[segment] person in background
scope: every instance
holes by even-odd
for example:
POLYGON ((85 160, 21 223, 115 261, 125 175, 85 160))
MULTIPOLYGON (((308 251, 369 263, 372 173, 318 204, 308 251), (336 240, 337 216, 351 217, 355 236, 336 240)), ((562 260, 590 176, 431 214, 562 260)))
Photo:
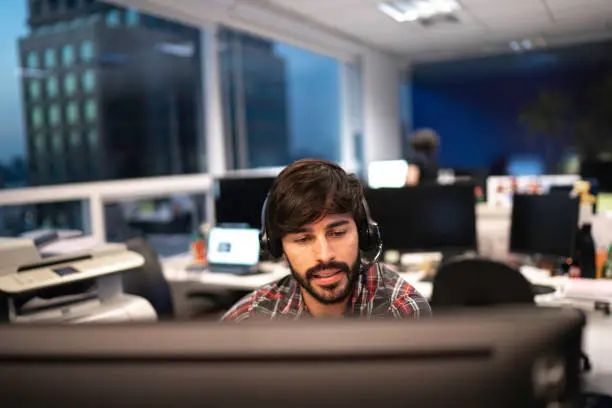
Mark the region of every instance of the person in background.
POLYGON ((322 160, 306 159, 297 161, 283 170, 273 184, 266 201, 263 217, 265 247, 269 248, 271 255, 283 257, 288 263, 291 274, 261 288, 243 298, 226 313, 222 320, 237 322, 254 318, 267 320, 284 319, 295 320, 316 317, 340 317, 414 319, 431 315, 431 309, 426 299, 396 273, 375 258, 370 258, 365 252, 382 249, 373 235, 367 233, 370 223, 361 183, 355 175, 348 174, 337 164, 322 160))
POLYGON ((438 134, 432 129, 418 129, 412 136, 410 140, 410 145, 412 149, 412 153, 408 159, 408 172, 406 180, 406 184, 410 186, 421 184, 436 183, 438 178, 438 166, 436 157, 439 147, 440 140, 438 134))

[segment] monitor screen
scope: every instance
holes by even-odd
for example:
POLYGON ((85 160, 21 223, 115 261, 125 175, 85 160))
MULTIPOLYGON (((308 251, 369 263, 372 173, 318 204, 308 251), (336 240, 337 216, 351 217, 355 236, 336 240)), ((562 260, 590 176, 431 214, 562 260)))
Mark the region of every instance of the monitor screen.
POLYGON ((215 198, 215 216, 217 225, 226 224, 247 224, 250 228, 261 229, 261 213, 263 204, 272 185, 275 179, 274 177, 261 177, 253 178, 224 178, 216 180, 214 188, 215 198))
POLYGON ((177 322, 131 325, 64 325, 60 326, 4 325, 0 328, 0 384, 4 407, 31 407, 44 406, 105 408, 112 407, 281 407, 310 408, 318 406, 338 406, 355 408, 390 407, 451 408, 498 408, 572 406, 581 393, 580 358, 584 317, 578 310, 532 308, 506 313, 501 310, 466 313, 417 321, 369 321, 328 319, 300 321, 251 322, 239 325, 198 322, 177 322))
POLYGON ((515 195, 512 209, 510 239, 510 252, 514 253, 533 254, 564 257, 569 257, 573 256, 576 231, 578 227, 579 207, 579 199, 569 197, 567 194, 554 192, 543 195, 515 195))
POLYGON ((220 265, 240 265, 249 266, 257 264, 259 260, 260 249, 259 238, 259 229, 223 228, 213 228, 210 232, 208 238, 208 245, 207 256, 209 264, 220 265))
POLYGON ((545 174, 545 164, 543 159, 537 155, 517 155, 510 158, 507 168, 507 173, 511 176, 533 176, 545 174))
POLYGON ((459 185, 426 185, 396 189, 367 189, 365 193, 372 217, 379 225, 385 250, 396 250, 410 252, 426 251, 435 252, 477 250, 474 185, 470 184, 459 185))

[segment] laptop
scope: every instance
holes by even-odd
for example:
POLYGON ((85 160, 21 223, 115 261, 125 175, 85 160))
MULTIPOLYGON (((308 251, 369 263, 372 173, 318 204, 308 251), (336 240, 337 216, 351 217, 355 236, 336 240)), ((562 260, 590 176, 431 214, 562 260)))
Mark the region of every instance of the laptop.
POLYGON ((209 232, 208 241, 207 255, 210 272, 227 273, 242 275, 257 273, 260 253, 259 230, 250 228, 229 228, 215 227, 209 232))

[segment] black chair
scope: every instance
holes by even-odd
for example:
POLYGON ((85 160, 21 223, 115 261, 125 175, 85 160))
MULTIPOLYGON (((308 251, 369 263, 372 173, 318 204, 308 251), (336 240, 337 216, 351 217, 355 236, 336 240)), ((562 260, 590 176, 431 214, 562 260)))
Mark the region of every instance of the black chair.
POLYGON ((433 281, 433 289, 431 301, 432 308, 455 307, 479 307, 499 305, 522 304, 534 304, 534 293, 528 280, 522 276, 518 270, 506 264, 491 260, 479 258, 464 258, 450 261, 441 265, 433 281))
POLYGON ((144 239, 139 237, 125 241, 128 249, 144 256, 145 262, 143 266, 123 273, 123 280, 124 292, 130 294, 142 297, 149 301, 157 313, 159 320, 166 320, 174 318, 174 304, 171 292, 170 287, 164 276, 162 267, 157 254, 153 247, 144 239))
MULTIPOLYGON (((488 307, 514 305, 535 305, 534 297, 536 293, 527 279, 516 269, 504 263, 481 258, 464 258, 450 261, 441 265, 433 281, 433 290, 430 304, 434 311, 441 309, 471 307, 488 307)), ((589 358, 583 353, 582 358, 584 371, 591 371, 591 364, 589 358)))

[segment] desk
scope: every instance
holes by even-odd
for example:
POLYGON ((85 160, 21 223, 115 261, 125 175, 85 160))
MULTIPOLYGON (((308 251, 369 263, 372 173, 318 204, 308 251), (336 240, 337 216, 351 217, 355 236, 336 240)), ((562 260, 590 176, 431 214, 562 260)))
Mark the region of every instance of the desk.
MULTIPOLYGON (((208 271, 189 271, 187 268, 192 260, 188 254, 177 255, 163 260, 164 275, 169 282, 189 282, 202 288, 243 291, 252 291, 277 280, 291 273, 287 266, 281 263, 267 262, 260 263, 260 268, 263 273, 244 276, 222 273, 212 273, 208 271)), ((563 288, 569 278, 561 277, 549 277, 548 272, 527 266, 521 268, 521 273, 533 284, 553 286, 557 291, 553 294, 536 296, 536 301, 539 305, 558 301, 562 295, 563 288)), ((433 288, 432 282, 422 282, 423 272, 406 272, 398 274, 411 284, 423 297, 430 299, 433 288)))

